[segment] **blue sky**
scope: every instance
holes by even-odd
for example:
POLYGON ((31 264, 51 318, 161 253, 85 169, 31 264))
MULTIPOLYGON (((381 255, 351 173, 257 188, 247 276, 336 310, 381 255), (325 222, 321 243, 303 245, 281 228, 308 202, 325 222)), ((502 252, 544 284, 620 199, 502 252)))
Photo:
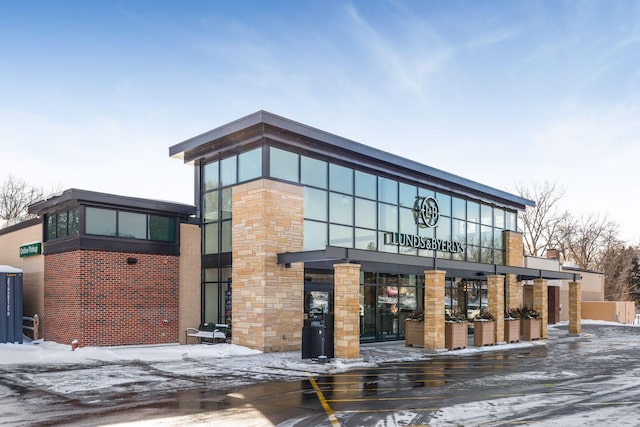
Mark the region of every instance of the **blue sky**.
POLYGON ((565 189, 563 207, 577 215, 598 213, 619 223, 622 237, 636 244, 640 239, 637 165, 640 158, 640 1, 198 1, 0 1, 0 144, 5 160, 0 179, 11 173, 43 188, 78 188, 188 203, 193 203, 193 168, 167 156, 169 146, 261 109, 502 189, 513 190, 516 184, 550 181, 565 189))

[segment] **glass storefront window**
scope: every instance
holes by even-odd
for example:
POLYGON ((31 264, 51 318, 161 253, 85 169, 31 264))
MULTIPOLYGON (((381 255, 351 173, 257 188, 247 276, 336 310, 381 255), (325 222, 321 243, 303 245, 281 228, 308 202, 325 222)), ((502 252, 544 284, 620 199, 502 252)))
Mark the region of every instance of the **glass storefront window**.
POLYGON ((452 240, 464 243, 466 240, 466 222, 459 220, 454 219, 452 222, 452 240))
POLYGON ((376 250, 376 233, 374 230, 370 230, 357 228, 355 230, 355 249, 376 250))
POLYGON ((221 190, 221 219, 230 219, 232 216, 232 188, 226 188, 221 190))
POLYGON ((355 192, 356 196, 370 199, 375 200, 377 196, 377 177, 368 173, 363 172, 359 171, 355 171, 355 192))
MULTIPOLYGON (((439 193, 436 193, 436 199, 437 199, 440 212, 440 215, 447 216, 452 216, 457 218, 461 217, 452 214, 451 202, 452 198, 448 195, 439 193)), ((465 218, 460 218, 463 219, 465 218)))
POLYGON ((505 227, 505 213, 504 209, 494 208, 494 226, 499 229, 504 229, 505 227))
POLYGON ((118 237, 141 239, 147 239, 147 225, 146 220, 147 216, 144 214, 125 212, 119 212, 118 220, 118 237))
POLYGON ((355 201, 355 225, 359 227, 375 229, 377 220, 376 215, 377 211, 376 206, 376 202, 364 199, 356 198, 355 201))
POLYGON ((394 253, 398 253, 398 246, 394 245, 389 245, 385 244, 385 236, 386 232, 378 232, 378 251, 383 252, 394 253))
POLYGON ((348 225, 353 225, 353 197, 341 194, 330 192, 329 203, 330 222, 348 225))
POLYGON ((398 207, 394 205, 390 205, 382 203, 378 204, 379 211, 378 215, 379 219, 379 230, 383 231, 396 232, 398 231, 398 207))
POLYGON ((329 245, 334 246, 353 248, 353 228, 350 227, 331 224, 329 227, 329 245))
POLYGON ((303 250, 317 250, 324 249, 327 245, 327 223, 306 220, 304 222, 304 235, 303 250))
POLYGON ((500 249, 500 250, 504 249, 504 245, 503 230, 498 229, 494 229, 494 248, 496 249, 500 249))
POLYGON ((411 185, 400 182, 399 187, 399 202, 400 206, 403 206, 409 208, 413 208, 415 203, 417 194, 417 190, 416 186, 411 185))
POLYGON ((327 219, 328 204, 327 197, 327 192, 323 190, 320 190, 308 187, 304 187, 304 218, 313 219, 321 221, 326 221, 327 219))
POLYGON ((493 228, 488 226, 481 226, 481 246, 488 248, 493 247, 493 228))
POLYGON ((232 252, 232 221, 223 221, 221 224, 221 244, 220 253, 232 252))
POLYGON ((47 217, 47 240, 52 240, 57 238, 57 234, 56 215, 54 214, 49 214, 47 217))
POLYGON ((236 183, 237 175, 237 160, 236 155, 228 158, 221 160, 220 165, 220 176, 221 186, 227 186, 232 185, 236 183))
POLYGON ((476 246, 481 244, 480 243, 480 232, 479 225, 474 223, 467 223, 467 244, 476 246))
POLYGON ((413 235, 417 234, 417 226, 416 226, 412 209, 400 208, 399 211, 399 232, 402 233, 413 235))
POLYGON ((219 249, 219 223, 212 223, 204 225, 204 254, 214 254, 218 253, 219 249))
POLYGON ((86 234, 108 236, 117 236, 116 222, 117 212, 114 210, 104 209, 100 208, 86 207, 85 211, 86 219, 85 218, 86 226, 86 234))
POLYGON ((216 161, 203 165, 203 185, 204 191, 206 191, 220 187, 219 186, 219 163, 216 161))
POLYGON ((298 154, 287 151, 274 147, 270 147, 270 176, 274 178, 281 179, 289 181, 298 182, 299 168, 298 154))
POLYGON ((378 193, 379 201, 391 204, 398 204, 398 182, 387 178, 380 177, 378 180, 378 193))
POLYGON ((513 212, 506 212, 505 223, 505 229, 508 230, 512 231, 516 231, 516 214, 513 212))
POLYGON ((349 194, 353 194, 353 170, 349 168, 334 164, 330 164, 330 169, 329 167, 330 175, 329 174, 330 189, 333 191, 349 194))
POLYGON ((79 226, 79 208, 73 208, 68 211, 68 234, 69 236, 78 234, 79 226))
POLYGON ((242 182, 257 178, 262 176, 262 148, 257 148, 238 155, 238 178, 239 182, 242 182))
POLYGON ((150 240, 170 242, 174 242, 176 239, 176 220, 173 218, 155 215, 149 215, 148 231, 150 240))
POLYGON ((454 197, 452 199, 452 217, 464 220, 466 219, 466 204, 465 200, 454 197))
POLYGON ((217 221, 219 219, 218 196, 218 191, 212 191, 204 194, 203 199, 203 218, 205 222, 217 221))
POLYGON ((493 210, 491 206, 486 205, 482 204, 481 207, 481 223, 484 225, 489 225, 489 226, 493 225, 493 210))
POLYGON ((68 236, 67 235, 67 212, 65 211, 66 212, 61 212, 57 214, 57 237, 59 238, 68 236))
POLYGON ((467 221, 477 223, 481 222, 480 221, 480 215, 479 204, 475 202, 469 201, 467 201, 467 221))
POLYGON ((327 189, 327 176, 328 166, 327 162, 311 158, 305 156, 301 156, 301 184, 327 189))
POLYGON ((439 223, 439 224, 436 228, 436 237, 439 239, 448 241, 451 240, 451 219, 446 217, 441 217, 439 223))

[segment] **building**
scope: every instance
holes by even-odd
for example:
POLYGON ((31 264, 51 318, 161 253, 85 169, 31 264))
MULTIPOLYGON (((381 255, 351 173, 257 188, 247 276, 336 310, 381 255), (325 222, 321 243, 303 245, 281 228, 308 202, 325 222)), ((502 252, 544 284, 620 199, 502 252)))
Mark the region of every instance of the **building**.
MULTIPOLYGON (((570 280, 574 291, 579 288, 579 273, 524 267, 522 236, 517 231, 517 212, 534 203, 530 200, 265 112, 260 111, 170 147, 169 154, 194 167, 196 198, 194 207, 72 189, 30 207, 40 218, 29 227, 0 233, 0 240, 16 239, 16 233, 24 233, 16 242, 42 241, 42 252, 30 279, 22 261, 15 265, 25 271, 25 282, 37 282, 32 291, 43 293, 42 302, 29 309, 43 312, 44 338, 63 341, 81 337, 82 342, 98 345, 174 342, 183 341, 182 330, 202 322, 231 323, 234 343, 266 351, 300 350, 303 330, 307 320, 322 317, 332 328, 335 357, 359 357, 359 343, 403 339, 406 316, 415 311, 425 312, 425 347, 436 349, 444 348, 444 310, 461 310, 472 316, 482 307, 498 315, 496 342, 503 341, 502 313, 506 307, 523 306, 524 295, 523 281, 532 280, 532 305, 547 316, 548 280, 570 280)), ((570 320, 573 333, 579 333, 579 297, 570 301, 577 309, 570 320)), ((12 264, 11 260, 0 258, 0 263, 12 264)), ((542 332, 546 337, 546 316, 542 332)))

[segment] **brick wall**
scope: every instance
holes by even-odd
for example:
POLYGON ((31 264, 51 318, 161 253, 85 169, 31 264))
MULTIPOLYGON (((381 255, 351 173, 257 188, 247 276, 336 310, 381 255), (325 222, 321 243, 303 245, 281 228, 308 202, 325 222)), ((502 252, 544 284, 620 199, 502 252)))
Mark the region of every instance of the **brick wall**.
POLYGON ((44 315, 45 320, 44 339, 66 344, 77 338, 82 346, 98 346, 171 343, 178 341, 178 257, 174 256, 79 250, 65 253, 46 255, 45 260, 44 315), (126 262, 129 257, 136 258, 137 262, 131 265, 126 262))

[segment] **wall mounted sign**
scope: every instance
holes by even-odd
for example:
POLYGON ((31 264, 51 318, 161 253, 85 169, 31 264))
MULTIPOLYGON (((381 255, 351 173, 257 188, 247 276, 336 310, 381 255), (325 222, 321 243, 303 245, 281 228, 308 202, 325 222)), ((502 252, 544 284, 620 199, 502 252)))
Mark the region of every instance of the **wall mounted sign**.
POLYGON ((38 255, 42 253, 42 244, 39 242, 34 242, 36 243, 31 243, 20 246, 20 257, 26 257, 36 255, 38 255))
POLYGON ((458 253, 464 252, 464 244, 460 242, 439 239, 401 233, 389 232, 384 234, 384 241, 385 245, 390 245, 411 247, 419 249, 432 250, 443 252, 458 253))
POLYGON ((439 208, 437 200, 433 197, 416 197, 413 210, 414 220, 416 224, 423 228, 427 227, 430 228, 437 226, 439 218, 439 208))

